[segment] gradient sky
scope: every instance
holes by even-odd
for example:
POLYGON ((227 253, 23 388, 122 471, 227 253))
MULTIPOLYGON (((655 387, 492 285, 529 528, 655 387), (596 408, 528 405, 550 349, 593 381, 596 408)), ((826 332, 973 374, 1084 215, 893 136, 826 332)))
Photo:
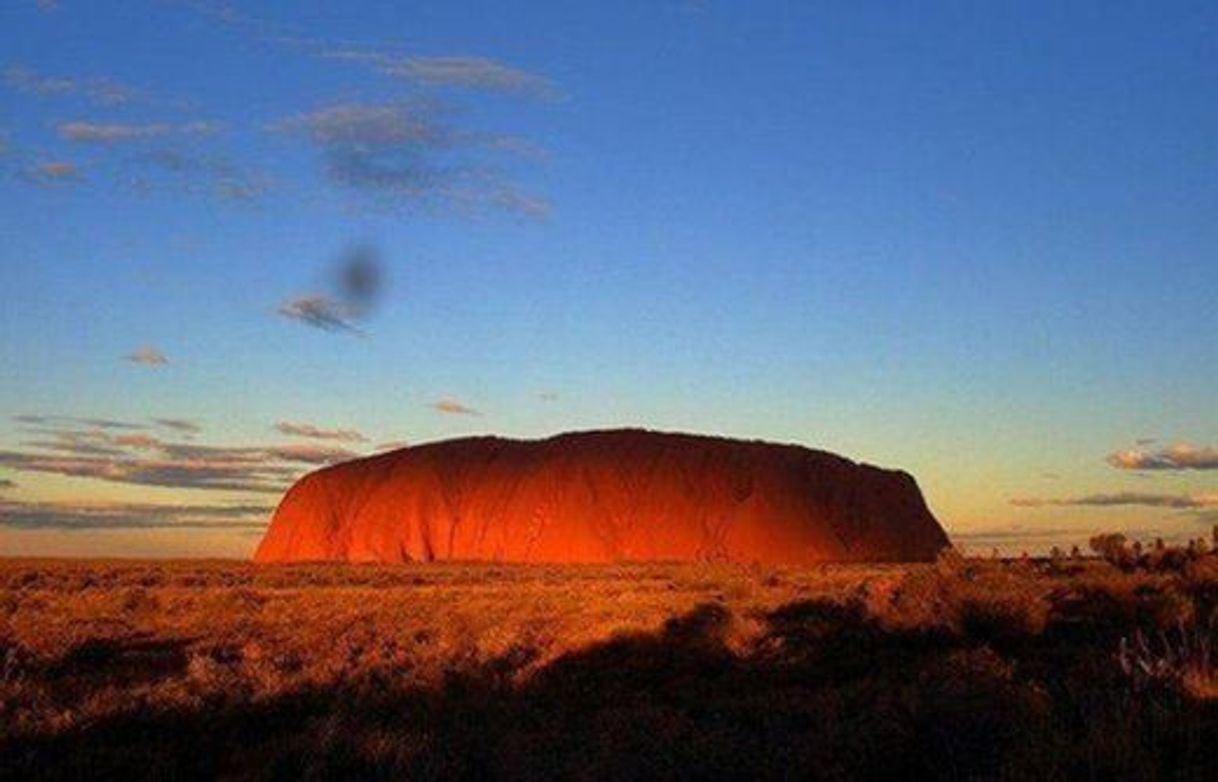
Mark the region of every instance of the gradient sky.
POLYGON ((1218 219, 1218 6, 1210 2, 758 2, 480 3, 5 0, 0 10, 0 544, 3 554, 247 556, 283 483, 306 468, 358 452, 479 432, 531 437, 572 429, 637 426, 796 442, 914 473, 943 524, 968 547, 1038 550, 1109 528, 1176 538, 1203 535, 1218 518, 1218 219), (335 288, 336 271, 357 246, 379 256, 386 285, 374 307, 357 306, 335 288))

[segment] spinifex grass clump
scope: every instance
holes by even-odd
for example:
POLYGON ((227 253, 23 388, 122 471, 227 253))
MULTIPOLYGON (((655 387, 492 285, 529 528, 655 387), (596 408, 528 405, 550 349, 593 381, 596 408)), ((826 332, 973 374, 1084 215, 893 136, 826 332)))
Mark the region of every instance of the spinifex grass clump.
POLYGON ((1169 687, 1179 689, 1197 698, 1212 699, 1218 696, 1218 670, 1215 666, 1213 655, 1214 640, 1218 636, 1212 623, 1208 626, 1189 625, 1182 622, 1175 628, 1150 634, 1138 627, 1131 636, 1121 639, 1117 657, 1121 669, 1137 688, 1169 687))

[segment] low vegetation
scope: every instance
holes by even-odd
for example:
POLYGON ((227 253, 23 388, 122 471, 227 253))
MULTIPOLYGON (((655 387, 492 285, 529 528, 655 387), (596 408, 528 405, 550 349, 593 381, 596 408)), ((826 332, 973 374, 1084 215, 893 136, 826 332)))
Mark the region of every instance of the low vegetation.
POLYGON ((541 567, 482 565, 260 567, 230 562, 138 562, 0 561, 0 778, 448 778, 1213 779, 1218 773, 1218 672, 1210 651, 1218 635, 1218 556, 1199 549, 1140 560, 1101 540, 1103 557, 996 560, 946 556, 932 566, 835 566, 798 570, 667 564, 541 567))

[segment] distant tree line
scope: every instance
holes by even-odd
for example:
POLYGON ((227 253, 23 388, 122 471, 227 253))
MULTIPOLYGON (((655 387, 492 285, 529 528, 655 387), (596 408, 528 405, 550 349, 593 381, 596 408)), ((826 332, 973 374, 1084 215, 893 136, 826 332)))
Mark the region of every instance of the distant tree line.
MULTIPOLYGON (((1146 545, 1140 540, 1130 540, 1126 535, 1119 533, 1103 533, 1090 538, 1089 547, 1098 556, 1113 565, 1125 571, 1141 570, 1154 571, 1178 571, 1192 561, 1218 553, 1218 523, 1211 530, 1211 538, 1200 537, 1193 539, 1182 545, 1169 545, 1160 537, 1156 537, 1152 543, 1146 545)), ((1066 554, 1056 545, 1050 552, 1050 558, 1056 560, 1066 559, 1066 554)), ((1068 557, 1079 560, 1082 556, 1078 546, 1074 546, 1068 557)))

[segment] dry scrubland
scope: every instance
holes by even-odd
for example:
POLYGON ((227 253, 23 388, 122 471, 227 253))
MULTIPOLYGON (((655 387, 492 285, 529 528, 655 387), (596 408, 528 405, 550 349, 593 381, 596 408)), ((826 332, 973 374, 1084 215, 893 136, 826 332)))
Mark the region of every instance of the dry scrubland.
POLYGON ((1218 677, 1209 658, 1218 601, 1218 557, 1208 555, 1161 562, 1130 560, 980 561, 951 557, 927 566, 836 566, 796 571, 666 564, 589 567, 454 565, 382 567, 0 560, 0 778, 55 777, 664 778, 1213 779, 1218 772, 1218 677))

